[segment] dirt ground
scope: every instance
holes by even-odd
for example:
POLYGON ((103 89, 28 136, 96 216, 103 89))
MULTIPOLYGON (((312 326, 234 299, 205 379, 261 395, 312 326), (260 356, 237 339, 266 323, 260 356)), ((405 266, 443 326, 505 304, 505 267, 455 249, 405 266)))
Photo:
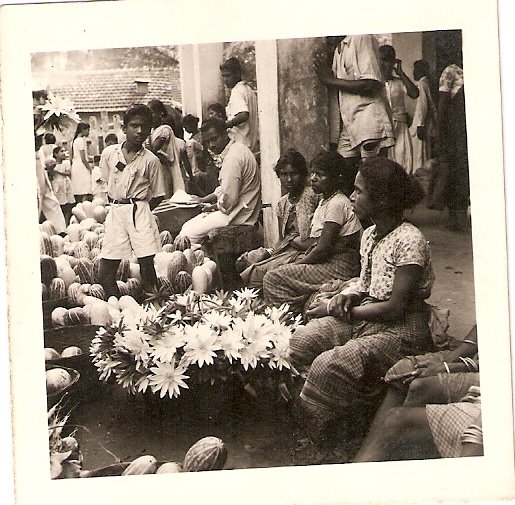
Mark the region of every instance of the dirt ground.
MULTIPOLYGON (((197 439, 210 435, 220 437, 226 444, 229 454, 226 468, 251 468, 303 464, 295 455, 301 445, 307 443, 305 437, 295 424, 285 404, 250 399, 240 390, 225 395, 225 402, 209 395, 216 395, 215 391, 176 407, 170 402, 145 401, 142 397, 133 398, 118 386, 102 386, 97 400, 80 403, 74 410, 71 421, 88 429, 79 428, 77 434, 84 456, 84 469, 94 469, 115 463, 116 459, 129 461, 143 454, 151 454, 159 461, 171 461, 182 462, 185 452, 197 439), (209 408, 209 404, 219 405, 218 411, 210 412, 201 406, 209 408)), ((422 229, 431 246, 436 280, 430 302, 442 308, 451 309, 449 334, 463 338, 475 322, 474 288, 471 233, 452 232, 445 228, 446 214, 419 206, 408 218, 422 229)))

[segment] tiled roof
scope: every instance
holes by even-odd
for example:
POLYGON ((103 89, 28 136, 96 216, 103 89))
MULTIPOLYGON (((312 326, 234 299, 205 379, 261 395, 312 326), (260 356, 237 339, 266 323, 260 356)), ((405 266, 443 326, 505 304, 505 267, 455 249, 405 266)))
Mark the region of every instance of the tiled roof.
POLYGON ((146 103, 152 99, 158 99, 169 105, 179 105, 181 101, 180 78, 179 69, 169 68, 147 68, 77 71, 61 71, 43 75, 34 75, 34 81, 63 97, 71 100, 77 112, 124 111, 133 103, 146 103), (148 94, 138 94, 136 80, 148 81, 148 94))

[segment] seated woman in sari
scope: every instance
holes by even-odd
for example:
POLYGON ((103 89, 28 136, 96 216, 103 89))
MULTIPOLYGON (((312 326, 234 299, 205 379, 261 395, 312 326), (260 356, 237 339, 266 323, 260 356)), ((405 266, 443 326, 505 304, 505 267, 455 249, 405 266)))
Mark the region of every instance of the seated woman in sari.
MULTIPOLYGON (((263 279, 263 291, 265 302, 274 305, 288 303, 293 311, 302 311, 303 305, 312 293, 316 292, 322 284, 335 278, 349 279, 359 274, 359 237, 361 230, 360 222, 354 213, 347 195, 353 181, 348 179, 351 171, 347 170, 345 158, 335 152, 322 152, 313 159, 311 170, 311 188, 322 197, 313 216, 310 233, 310 247, 292 263, 269 270, 263 279)), ((292 241, 293 248, 300 244, 300 236, 292 241)))
POLYGON ((300 396, 302 409, 311 438, 320 445, 333 444, 336 437, 348 438, 349 428, 363 425, 377 407, 385 391, 385 384, 381 380, 389 368, 406 355, 416 355, 434 349, 428 324, 430 312, 424 301, 430 294, 434 278, 429 245, 419 229, 403 220, 403 211, 421 200, 421 191, 398 164, 385 158, 377 157, 363 162, 357 175, 351 201, 356 215, 361 219, 369 219, 375 224, 364 231, 361 243, 361 271, 358 287, 339 295, 307 312, 313 318, 304 326, 297 329, 290 341, 290 353, 293 364, 308 369, 307 377, 300 396))
POLYGON ((238 258, 237 267, 245 269, 239 274, 248 288, 262 289, 264 276, 270 269, 294 262, 305 250, 311 243, 309 239, 311 221, 318 202, 318 197, 307 183, 308 170, 305 158, 296 150, 290 148, 278 161, 274 169, 281 182, 282 189, 286 192, 278 202, 276 212, 279 222, 280 241, 271 249, 260 248, 243 254, 238 258))
POLYGON ((444 405, 461 402, 471 388, 480 386, 477 335, 477 328, 475 324, 464 339, 451 341, 453 347, 439 352, 403 358, 388 370, 383 381, 389 385, 388 392, 376 414, 369 431, 354 461, 381 461, 393 459, 419 459, 441 455, 443 457, 457 456, 460 452, 460 443, 459 423, 462 431, 470 421, 474 421, 478 414, 470 403, 453 414, 454 406, 447 409, 444 405), (455 426, 452 431, 435 429, 448 414, 453 416, 455 426), (450 447, 455 448, 449 452, 450 447))

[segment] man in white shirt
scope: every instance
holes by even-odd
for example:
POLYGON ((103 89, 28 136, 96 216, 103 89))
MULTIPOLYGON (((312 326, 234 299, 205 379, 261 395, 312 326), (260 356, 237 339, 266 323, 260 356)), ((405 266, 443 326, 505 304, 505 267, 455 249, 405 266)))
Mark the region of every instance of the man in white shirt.
POLYGON ((221 74, 225 85, 231 90, 229 101, 226 107, 226 112, 227 118, 226 125, 231 139, 242 143, 254 152, 258 141, 258 130, 257 99, 255 91, 241 78, 241 67, 239 61, 235 58, 229 58, 220 65, 221 74))
POLYGON ((180 235, 189 237, 192 244, 198 245, 210 231, 221 228, 230 224, 241 224, 252 225, 257 221, 261 207, 260 190, 260 172, 254 156, 246 146, 229 138, 224 121, 214 118, 206 121, 201 128, 203 144, 211 151, 222 158, 222 165, 219 176, 219 185, 212 194, 197 200, 204 204, 204 212, 186 222, 181 229, 180 235))

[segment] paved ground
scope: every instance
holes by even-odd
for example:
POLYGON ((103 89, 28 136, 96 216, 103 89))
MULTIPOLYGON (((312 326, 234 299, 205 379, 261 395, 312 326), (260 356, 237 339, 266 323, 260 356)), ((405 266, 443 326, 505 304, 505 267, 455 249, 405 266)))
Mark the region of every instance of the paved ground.
POLYGON ((459 338, 463 338, 475 322, 475 307, 472 238, 470 232, 452 232, 445 227, 447 216, 446 212, 427 210, 424 205, 419 205, 412 214, 407 216, 412 222, 420 228, 430 243, 433 257, 433 265, 436 278, 430 302, 442 308, 450 308, 450 323, 449 334, 459 338))

